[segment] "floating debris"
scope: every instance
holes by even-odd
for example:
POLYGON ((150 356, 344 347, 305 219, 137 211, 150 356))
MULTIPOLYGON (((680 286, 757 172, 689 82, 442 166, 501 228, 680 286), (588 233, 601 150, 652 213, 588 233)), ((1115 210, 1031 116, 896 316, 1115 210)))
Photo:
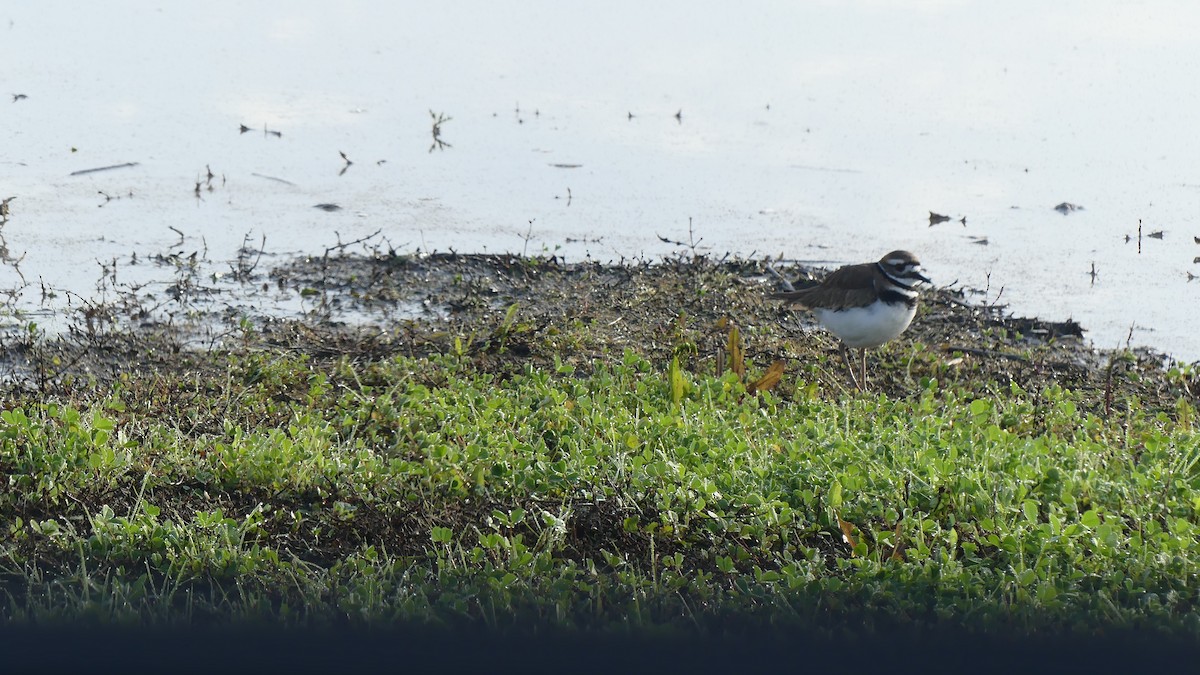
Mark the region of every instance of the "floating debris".
POLYGON ((1063 202, 1053 208, 1055 210, 1065 215, 1078 210, 1084 210, 1084 207, 1067 202, 1063 202))
MULTIPOLYGON (((122 195, 110 195, 102 190, 97 193, 104 197, 104 201, 97 206, 102 208, 106 204, 114 200, 122 199, 122 195)), ((134 193, 130 190, 124 197, 132 198, 134 193)))
POLYGON ((949 216, 940 214, 930 211, 929 214, 929 222, 931 227, 937 224, 949 221, 950 217, 949 216))
POLYGON ((339 205, 331 203, 322 203, 313 206, 317 208, 327 212, 332 212, 339 211, 343 208, 339 205))
MULTIPOLYGON (((217 176, 212 171, 210 165, 206 164, 205 169, 205 176, 202 180, 199 176, 195 181, 194 188, 194 193, 197 198, 201 198, 201 192, 202 188, 206 189, 209 193, 215 190, 213 183, 213 179, 217 176)), ((224 186, 227 181, 223 173, 221 185, 224 186)))
POLYGON ((138 162, 127 162, 125 163, 75 171, 69 174, 71 176, 75 176, 129 167, 137 166, 138 162))
POLYGON ((28 98, 28 96, 24 94, 18 93, 12 95, 13 103, 23 100, 28 98))
POLYGON ((981 245, 987 246, 989 243, 988 237, 983 236, 981 237, 971 237, 972 241, 971 242, 972 244, 981 245))
POLYGON ((580 164, 558 163, 551 163, 549 166, 556 168, 565 169, 573 169, 580 168, 583 166, 580 164))
POLYGON ((270 180, 292 186, 297 185, 290 181, 280 178, 261 174, 257 173, 251 173, 252 176, 258 177, 270 180))
POLYGON ((1148 238, 1163 239, 1164 233, 1163 229, 1149 233, 1147 236, 1148 238))
MULTIPOLYGON (((432 119, 432 127, 431 132, 433 141, 428 151, 432 153, 435 149, 442 150, 453 146, 442 139, 441 135, 442 131, 442 124, 453 120, 442 112, 435 113, 431 108, 429 111, 432 119)), ((519 103, 517 109, 519 115, 519 103)))
MULTIPOLYGON (((264 132, 264 136, 268 136, 272 135, 281 138, 282 136, 282 132, 269 129, 264 122, 263 130, 264 132)), ((253 129, 243 123, 239 124, 239 133, 243 134, 253 129)))

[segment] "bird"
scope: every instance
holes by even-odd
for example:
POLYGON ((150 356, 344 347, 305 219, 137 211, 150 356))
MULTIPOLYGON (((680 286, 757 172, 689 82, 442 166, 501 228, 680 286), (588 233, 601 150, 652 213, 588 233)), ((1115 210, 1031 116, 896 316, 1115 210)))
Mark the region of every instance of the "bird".
POLYGON ((865 350, 877 347, 897 337, 909 327, 916 313, 919 285, 932 283, 925 275, 917 257, 909 251, 897 250, 884 255, 879 261, 844 266, 827 275, 822 282, 802 289, 775 293, 773 297, 809 310, 821 325, 841 340, 844 357, 856 387, 862 389, 866 382, 865 350), (861 363, 861 384, 855 377, 846 348, 858 349, 861 363))

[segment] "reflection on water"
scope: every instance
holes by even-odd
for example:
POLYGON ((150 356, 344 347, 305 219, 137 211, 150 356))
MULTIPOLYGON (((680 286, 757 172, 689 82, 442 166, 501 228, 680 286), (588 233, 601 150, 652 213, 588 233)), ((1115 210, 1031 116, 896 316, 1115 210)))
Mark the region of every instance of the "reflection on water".
POLYGON ((842 263, 871 260, 896 247, 918 251, 937 282, 982 288, 1019 313, 1080 320, 1099 347, 1116 347, 1128 336, 1188 359, 1200 359, 1200 313, 1189 311, 1200 292, 1196 212, 1200 196, 1197 137, 1190 132, 1200 51, 1192 37, 1200 6, 1171 3, 960 3, 945 1, 727 4, 691 2, 633 3, 479 2, 460 3, 318 2, 167 4, 49 2, 6 7, 0 15, 0 54, 12 100, 0 103, 2 199, 15 196, 3 231, 6 255, 0 288, 23 288, 17 302, 37 307, 43 285, 88 297, 106 269, 124 284, 170 285, 149 256, 204 252, 217 272, 227 272, 247 236, 275 255, 310 254, 376 231, 398 250, 513 251, 605 260, 666 254, 692 234, 706 250, 842 263), (1136 237, 1139 223, 1162 238, 1136 237), (931 227, 930 211, 950 218, 931 227), (1059 213, 1062 202, 1084 207, 1059 213))

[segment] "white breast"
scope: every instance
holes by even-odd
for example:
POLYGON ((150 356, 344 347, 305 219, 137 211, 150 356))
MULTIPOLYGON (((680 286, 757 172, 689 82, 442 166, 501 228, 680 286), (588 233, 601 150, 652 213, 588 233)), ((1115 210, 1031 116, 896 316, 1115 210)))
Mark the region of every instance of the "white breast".
POLYGON ((900 335, 910 324, 915 314, 915 308, 902 303, 891 303, 877 302, 865 307, 839 310, 819 309, 812 310, 814 315, 821 324, 838 337, 850 348, 874 348, 900 335))

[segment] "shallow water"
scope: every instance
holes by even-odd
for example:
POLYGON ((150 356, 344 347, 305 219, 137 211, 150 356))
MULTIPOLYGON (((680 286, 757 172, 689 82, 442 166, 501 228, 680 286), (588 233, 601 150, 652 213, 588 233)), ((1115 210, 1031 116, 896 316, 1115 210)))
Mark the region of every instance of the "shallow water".
POLYGON ((399 250, 544 253, 609 260, 690 250, 660 237, 718 254, 775 255, 832 265, 869 260, 898 247, 917 251, 936 282, 979 288, 1019 313, 1080 320, 1098 347, 1116 347, 1128 337, 1188 360, 1200 359, 1197 256, 1200 138, 1191 131, 1200 59, 1200 7, 1184 3, 967 3, 911 0, 895 2, 763 3, 737 9, 722 3, 389 2, 187 3, 28 3, 0 9, 0 60, 5 92, 27 98, 0 101, 0 199, 15 196, 2 242, 20 266, 0 265, 0 288, 24 288, 12 305, 34 311, 43 304, 42 284, 58 290, 49 305, 60 309, 107 292, 112 279, 161 298, 172 281, 173 267, 149 262, 152 255, 199 252, 209 274, 228 275, 243 244, 266 249, 259 271, 290 255, 320 255, 330 246, 368 236, 399 250), (443 114, 441 148, 433 147, 432 114, 443 114), (73 172, 128 162, 134 166, 72 176, 73 172), (1064 216, 1052 208, 1063 201, 1085 207, 1064 216), (950 215, 951 221, 930 227, 929 211, 950 215), (336 202, 339 212, 312 208, 336 202))

